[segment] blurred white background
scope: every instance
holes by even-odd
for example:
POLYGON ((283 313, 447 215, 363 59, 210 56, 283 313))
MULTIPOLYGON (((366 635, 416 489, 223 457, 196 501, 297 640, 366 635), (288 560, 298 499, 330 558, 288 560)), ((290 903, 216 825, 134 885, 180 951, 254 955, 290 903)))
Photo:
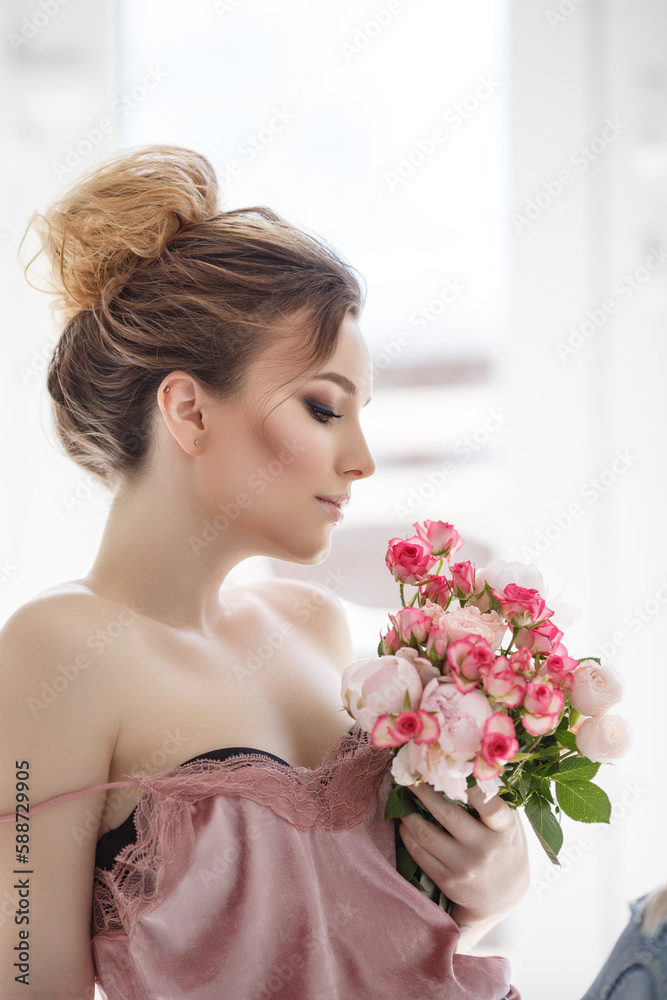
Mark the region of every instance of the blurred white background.
POLYGON ((628 918, 627 902, 666 880, 662 697, 666 696, 662 639, 667 599, 667 536, 663 527, 665 477, 667 265, 667 7, 658 0, 383 0, 316 5, 302 0, 191 0, 187 6, 170 0, 6 0, 2 8, 2 131, 0 239, 3 361, 0 564, 0 622, 41 589, 86 574, 101 536, 110 496, 60 452, 52 427, 43 373, 57 335, 45 297, 27 286, 17 259, 17 247, 33 208, 43 209, 62 187, 114 150, 155 142, 187 145, 207 155, 218 171, 225 208, 264 204, 332 241, 365 277, 369 292, 362 326, 374 356, 374 397, 362 418, 378 472, 358 485, 325 563, 313 568, 254 558, 239 567, 226 583, 281 574, 325 581, 340 569, 348 580, 336 588, 349 614, 357 656, 371 656, 399 592, 383 565, 386 542, 425 518, 451 521, 467 542, 460 559, 517 558, 538 563, 551 590, 584 610, 564 639, 573 656, 601 655, 624 672, 628 684, 621 710, 633 723, 636 745, 623 763, 602 769, 599 779, 614 803, 611 827, 566 823, 560 870, 549 864, 529 830, 534 881, 524 902, 485 939, 479 950, 508 955, 523 1000, 561 1000, 583 994, 628 918))

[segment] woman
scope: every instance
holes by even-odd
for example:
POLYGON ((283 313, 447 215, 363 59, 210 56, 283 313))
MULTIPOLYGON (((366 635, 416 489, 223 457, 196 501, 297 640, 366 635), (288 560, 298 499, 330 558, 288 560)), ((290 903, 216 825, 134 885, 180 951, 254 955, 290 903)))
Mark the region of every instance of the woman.
MULTIPOLYGON (((4 691, 0 735, 5 765, 0 792, 5 814, 14 807, 23 775, 29 775, 30 927, 2 924, 3 998, 25 997, 22 965, 28 965, 32 997, 92 998, 95 978, 107 998, 381 997, 513 997, 506 960, 461 954, 516 904, 527 888, 526 846, 517 816, 496 796, 487 803, 471 790, 481 820, 418 789, 448 833, 414 815, 399 824, 407 849, 455 903, 451 918, 402 878, 395 869, 394 822, 382 818, 389 787, 388 759, 341 708, 340 674, 354 657, 342 605, 323 588, 283 579, 236 587, 221 586, 232 567, 256 553, 308 565, 322 561, 352 485, 376 469, 358 420, 371 395, 371 357, 357 325, 364 295, 351 269, 332 248, 264 208, 220 212, 214 171, 202 155, 181 147, 153 146, 122 153, 81 180, 35 224, 52 263, 65 327, 47 373, 57 431, 67 454, 115 493, 98 555, 87 575, 38 595, 14 613, 0 633, 4 691)), ((9 861, 20 851, 13 823, 5 822, 0 834, 9 861)), ((20 891, 11 874, 3 890, 12 900, 20 891)))

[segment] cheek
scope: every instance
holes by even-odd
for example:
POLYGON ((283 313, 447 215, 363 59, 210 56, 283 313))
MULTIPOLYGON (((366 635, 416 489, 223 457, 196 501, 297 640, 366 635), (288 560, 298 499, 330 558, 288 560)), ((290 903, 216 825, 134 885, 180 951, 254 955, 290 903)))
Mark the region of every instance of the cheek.
POLYGON ((285 407, 283 413, 275 412, 266 420, 265 427, 269 451, 274 462, 278 462, 282 468, 286 479, 317 476, 330 465, 330 450, 326 436, 321 428, 313 418, 309 418, 307 413, 301 414, 285 407))

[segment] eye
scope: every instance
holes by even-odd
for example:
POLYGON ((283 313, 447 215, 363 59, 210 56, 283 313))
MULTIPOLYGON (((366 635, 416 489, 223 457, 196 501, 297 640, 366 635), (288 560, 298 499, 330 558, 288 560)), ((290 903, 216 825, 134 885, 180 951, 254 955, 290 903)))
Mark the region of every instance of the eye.
POLYGON ((333 418, 339 418, 343 416, 342 414, 336 414, 330 409, 306 400, 306 404, 315 419, 319 422, 325 424, 329 424, 332 417, 333 418))

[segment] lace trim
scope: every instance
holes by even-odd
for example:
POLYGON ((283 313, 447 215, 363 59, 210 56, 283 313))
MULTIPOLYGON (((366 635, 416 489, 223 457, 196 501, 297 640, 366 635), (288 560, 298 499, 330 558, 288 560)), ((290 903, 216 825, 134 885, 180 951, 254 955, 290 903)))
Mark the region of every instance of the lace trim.
POLYGON ((135 776, 139 787, 135 821, 137 840, 120 851, 111 870, 95 869, 91 934, 130 935, 138 920, 165 899, 190 864, 195 840, 192 819, 193 803, 211 796, 223 794, 240 795, 266 806, 301 831, 318 827, 333 831, 347 829, 362 821, 371 808, 381 777, 390 766, 392 754, 389 748, 377 748, 371 743, 370 735, 356 723, 349 732, 341 734, 328 750, 318 768, 291 767, 260 754, 245 754, 220 760, 200 759, 160 773, 135 776))

